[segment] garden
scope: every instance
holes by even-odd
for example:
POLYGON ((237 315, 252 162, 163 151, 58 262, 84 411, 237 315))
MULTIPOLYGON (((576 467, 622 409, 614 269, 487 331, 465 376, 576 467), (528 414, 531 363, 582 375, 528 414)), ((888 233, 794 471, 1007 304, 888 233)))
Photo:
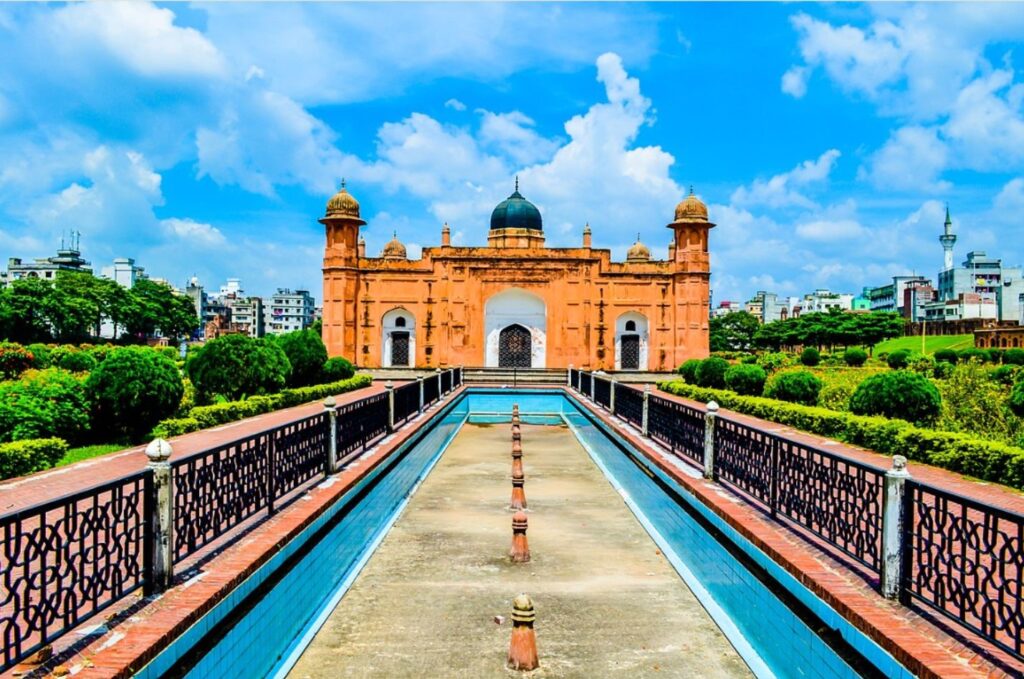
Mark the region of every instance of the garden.
POLYGON ((159 437, 169 437, 334 395, 370 385, 369 375, 355 375, 353 364, 341 357, 329 358, 318 332, 305 330, 259 339, 233 334, 190 347, 184 360, 174 347, 152 347, 143 345, 75 344, 0 342, 0 479, 18 476, 69 463, 159 437))

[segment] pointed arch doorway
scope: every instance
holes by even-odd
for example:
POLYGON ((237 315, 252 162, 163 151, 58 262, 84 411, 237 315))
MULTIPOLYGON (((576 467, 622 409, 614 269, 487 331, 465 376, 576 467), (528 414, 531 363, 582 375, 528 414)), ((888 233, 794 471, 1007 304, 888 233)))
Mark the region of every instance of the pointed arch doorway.
POLYGON ((545 368, 546 364, 546 304, 539 295, 523 289, 512 287, 503 290, 487 299, 484 310, 485 320, 485 367, 545 368))
POLYGON ((505 327, 499 334, 499 348, 498 367, 505 368, 528 368, 532 366, 532 337, 530 331, 522 325, 515 324, 505 327))

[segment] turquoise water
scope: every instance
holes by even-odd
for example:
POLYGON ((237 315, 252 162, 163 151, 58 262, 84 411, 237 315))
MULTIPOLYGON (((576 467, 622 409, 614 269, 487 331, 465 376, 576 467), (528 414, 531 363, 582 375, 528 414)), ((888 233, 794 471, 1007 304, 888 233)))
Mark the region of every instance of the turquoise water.
POLYGON ((371 474, 236 592, 141 672, 141 676, 272 676, 285 674, 328 615, 464 422, 508 422, 512 404, 518 403, 524 421, 568 425, 756 675, 762 677, 801 677, 912 676, 898 663, 685 492, 608 429, 559 392, 500 390, 470 390, 433 417, 430 428, 395 453, 394 461, 371 474))

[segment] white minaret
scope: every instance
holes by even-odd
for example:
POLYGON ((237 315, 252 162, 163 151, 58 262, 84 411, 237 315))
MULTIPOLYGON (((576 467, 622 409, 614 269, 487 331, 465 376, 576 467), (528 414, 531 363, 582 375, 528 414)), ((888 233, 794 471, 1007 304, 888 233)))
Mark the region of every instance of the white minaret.
POLYGON ((944 224, 944 233, 938 237, 944 251, 944 272, 953 269, 953 250, 957 237, 951 230, 952 225, 949 210, 947 203, 946 210, 946 216, 944 224))

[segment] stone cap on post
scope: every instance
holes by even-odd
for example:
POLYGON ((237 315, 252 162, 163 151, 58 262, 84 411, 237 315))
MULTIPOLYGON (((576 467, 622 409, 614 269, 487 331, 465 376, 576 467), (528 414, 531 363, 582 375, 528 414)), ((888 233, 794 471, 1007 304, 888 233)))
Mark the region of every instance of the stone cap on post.
POLYGON ((892 457, 892 467, 886 472, 886 476, 900 478, 909 478, 908 462, 906 457, 902 455, 897 454, 892 457))
POLYGON ((711 401, 707 403, 706 408, 707 412, 712 414, 716 413, 719 409, 719 405, 715 401, 711 401))
POLYGON ((325 410, 333 410, 337 404, 336 400, 333 396, 329 396, 324 399, 323 403, 325 410))
POLYGON ((173 448, 169 442, 161 438, 156 438, 146 448, 145 452, 148 458, 150 463, 159 463, 168 461, 172 454, 173 448))

